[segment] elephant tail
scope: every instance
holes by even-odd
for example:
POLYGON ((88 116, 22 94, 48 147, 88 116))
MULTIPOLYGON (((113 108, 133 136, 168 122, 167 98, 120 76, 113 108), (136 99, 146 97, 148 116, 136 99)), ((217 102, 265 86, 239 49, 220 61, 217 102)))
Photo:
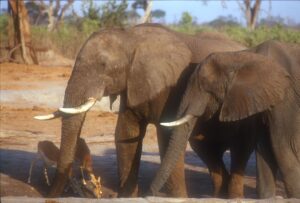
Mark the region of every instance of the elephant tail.
POLYGON ((191 133, 197 119, 193 118, 187 123, 183 125, 179 126, 175 128, 170 139, 168 147, 166 152, 163 158, 162 157, 162 162, 160 167, 154 179, 151 184, 150 188, 150 192, 154 195, 158 194, 158 193, 163 186, 166 182, 175 166, 181 154, 185 152, 186 145, 191 133))

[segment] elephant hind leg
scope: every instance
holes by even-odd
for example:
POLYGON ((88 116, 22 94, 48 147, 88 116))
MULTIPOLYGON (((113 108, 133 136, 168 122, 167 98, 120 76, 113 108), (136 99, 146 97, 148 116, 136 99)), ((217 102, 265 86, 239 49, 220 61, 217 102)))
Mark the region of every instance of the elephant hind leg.
POLYGON ((214 189, 213 196, 215 197, 219 197, 223 198, 227 197, 228 191, 229 174, 225 166, 222 158, 224 149, 217 144, 209 141, 203 140, 199 140, 191 138, 190 140, 190 144, 192 148, 197 154, 206 164, 209 170, 212 180, 214 189))
POLYGON ((257 189, 258 197, 264 199, 268 198, 275 197, 276 193, 276 176, 278 169, 278 167, 272 150, 270 141, 268 136, 264 135, 263 135, 259 137, 258 142, 256 146, 256 158, 257 176, 256 187, 257 189))

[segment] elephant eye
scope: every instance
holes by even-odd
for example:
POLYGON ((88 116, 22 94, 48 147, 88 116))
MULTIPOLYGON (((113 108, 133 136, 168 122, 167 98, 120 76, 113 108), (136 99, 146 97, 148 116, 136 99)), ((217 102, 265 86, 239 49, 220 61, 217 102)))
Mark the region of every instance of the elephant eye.
POLYGON ((102 61, 100 64, 101 67, 105 67, 106 66, 106 62, 102 61))
POLYGON ((107 65, 105 61, 101 60, 97 65, 97 70, 101 72, 101 74, 104 70, 105 71, 107 65))

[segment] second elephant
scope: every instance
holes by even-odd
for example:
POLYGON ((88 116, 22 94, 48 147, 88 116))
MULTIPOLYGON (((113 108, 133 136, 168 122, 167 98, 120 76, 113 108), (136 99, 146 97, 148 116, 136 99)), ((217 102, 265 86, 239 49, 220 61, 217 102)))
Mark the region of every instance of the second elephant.
MULTIPOLYGON (((219 142, 223 142, 221 146, 224 146, 224 136, 231 132, 231 136, 238 135, 232 140, 241 141, 255 134, 258 141, 257 149, 258 165, 258 191, 260 197, 265 197, 275 196, 275 178, 277 166, 282 175, 288 197, 300 197, 300 108, 300 46, 272 41, 268 41, 256 47, 245 51, 217 53, 211 55, 204 60, 193 73, 191 77, 180 105, 177 117, 182 119, 163 125, 178 126, 173 131, 167 151, 160 168, 151 186, 152 193, 157 192, 170 172, 178 156, 185 148, 187 141, 195 130, 199 126, 205 134, 201 141, 192 142, 193 148, 201 152, 207 150, 211 155, 208 160, 203 160, 208 164, 212 177, 215 172, 215 166, 218 162, 223 149, 215 150, 219 142), (212 146, 206 145, 205 140, 217 138, 212 146)), ((243 171, 236 170, 235 174, 231 174, 229 182, 229 196, 236 196, 230 188, 238 184, 236 177, 243 175, 243 171)), ((229 176, 220 168, 219 178, 224 182, 229 176)), ((248 150, 237 148, 240 152, 233 152, 232 156, 248 150)), ((250 146, 254 143, 246 144, 241 142, 242 146, 250 146)), ((233 171, 236 163, 232 162, 231 169, 233 171)))

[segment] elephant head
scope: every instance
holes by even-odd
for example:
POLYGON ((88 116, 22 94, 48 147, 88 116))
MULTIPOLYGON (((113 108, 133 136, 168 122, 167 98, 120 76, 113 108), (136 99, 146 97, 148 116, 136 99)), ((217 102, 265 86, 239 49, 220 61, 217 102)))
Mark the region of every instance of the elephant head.
POLYGON ((49 119, 62 116, 60 156, 57 170, 54 182, 51 189, 50 196, 57 196, 61 194, 69 175, 74 157, 76 143, 81 131, 81 128, 85 118, 85 113, 98 101, 104 96, 116 95, 122 93, 126 93, 126 106, 134 107, 153 99, 157 94, 167 88, 175 85, 182 71, 188 66, 191 57, 191 53, 184 43, 179 40, 168 31, 159 27, 138 26, 127 30, 117 29, 111 29, 100 31, 91 35, 82 47, 78 55, 70 78, 65 91, 64 106, 52 114, 44 116, 37 116, 36 119, 49 119))
POLYGON ((290 76, 282 66, 264 56, 246 51, 232 52, 214 53, 209 56, 199 65, 191 76, 187 87, 179 108, 177 116, 178 120, 168 123, 160 123, 165 126, 177 126, 173 131, 168 148, 159 170, 151 186, 152 193, 157 193, 163 185, 169 174, 180 153, 184 150, 190 135, 196 123, 207 120, 217 113, 220 121, 226 121, 228 122, 237 121, 255 114, 266 111, 282 101, 285 97, 285 92, 290 86, 290 76))

